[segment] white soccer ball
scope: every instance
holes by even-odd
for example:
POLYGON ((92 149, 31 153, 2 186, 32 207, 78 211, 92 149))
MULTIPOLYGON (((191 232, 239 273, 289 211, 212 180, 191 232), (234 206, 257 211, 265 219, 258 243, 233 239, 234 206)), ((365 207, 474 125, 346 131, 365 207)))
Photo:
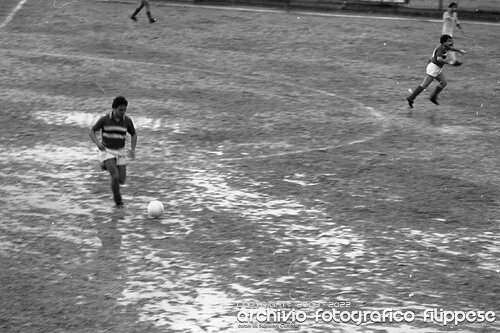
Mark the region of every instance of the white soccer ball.
POLYGON ((153 217, 151 218, 156 218, 160 217, 163 213, 164 212, 164 208, 163 204, 159 201, 158 200, 154 200, 150 202, 147 209, 149 216, 153 217))

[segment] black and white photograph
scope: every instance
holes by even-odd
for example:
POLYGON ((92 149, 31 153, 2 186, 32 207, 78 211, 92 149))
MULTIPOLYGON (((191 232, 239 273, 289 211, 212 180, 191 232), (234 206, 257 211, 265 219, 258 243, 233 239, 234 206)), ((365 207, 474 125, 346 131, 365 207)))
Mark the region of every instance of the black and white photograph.
POLYGON ((500 14, 500 0, 0 0, 0 301, 0 333, 489 333, 500 332, 500 14))

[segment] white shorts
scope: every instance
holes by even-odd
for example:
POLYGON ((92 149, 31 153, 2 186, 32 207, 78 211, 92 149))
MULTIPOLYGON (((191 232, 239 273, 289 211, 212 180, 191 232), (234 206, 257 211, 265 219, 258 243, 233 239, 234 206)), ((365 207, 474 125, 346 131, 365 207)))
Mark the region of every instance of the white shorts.
POLYGON ((440 67, 435 64, 431 62, 428 63, 426 70, 426 74, 435 78, 443 71, 443 67, 440 67))
POLYGON ((104 151, 99 151, 99 158, 100 162, 103 162, 109 159, 111 159, 115 158, 116 160, 116 165, 126 165, 126 163, 130 155, 130 151, 124 148, 123 148, 117 150, 107 149, 104 151))

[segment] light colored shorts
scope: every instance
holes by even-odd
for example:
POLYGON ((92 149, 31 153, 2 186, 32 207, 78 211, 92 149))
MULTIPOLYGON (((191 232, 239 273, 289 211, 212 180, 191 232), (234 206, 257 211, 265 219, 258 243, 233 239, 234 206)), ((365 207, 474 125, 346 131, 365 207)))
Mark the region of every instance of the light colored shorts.
POLYGON ((426 70, 426 74, 431 76, 435 78, 436 77, 443 71, 443 67, 440 67, 435 64, 431 62, 428 63, 426 70))
POLYGON ((123 148, 117 150, 107 149, 104 151, 99 151, 99 158, 100 162, 103 162, 109 159, 113 159, 114 157, 116 160, 116 165, 124 165, 128 164, 126 163, 130 156, 130 151, 127 149, 123 148))

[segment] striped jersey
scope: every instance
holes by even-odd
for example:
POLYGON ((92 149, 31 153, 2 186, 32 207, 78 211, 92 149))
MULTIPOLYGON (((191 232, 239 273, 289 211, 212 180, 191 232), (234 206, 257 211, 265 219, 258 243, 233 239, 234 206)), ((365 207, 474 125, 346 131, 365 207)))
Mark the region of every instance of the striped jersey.
POLYGON ((122 149, 125 145, 127 131, 132 137, 136 133, 134 125, 131 119, 124 114, 122 121, 117 121, 113 116, 112 111, 109 114, 101 117, 95 124, 91 129, 95 132, 101 129, 102 137, 102 142, 103 146, 109 149, 122 149))

